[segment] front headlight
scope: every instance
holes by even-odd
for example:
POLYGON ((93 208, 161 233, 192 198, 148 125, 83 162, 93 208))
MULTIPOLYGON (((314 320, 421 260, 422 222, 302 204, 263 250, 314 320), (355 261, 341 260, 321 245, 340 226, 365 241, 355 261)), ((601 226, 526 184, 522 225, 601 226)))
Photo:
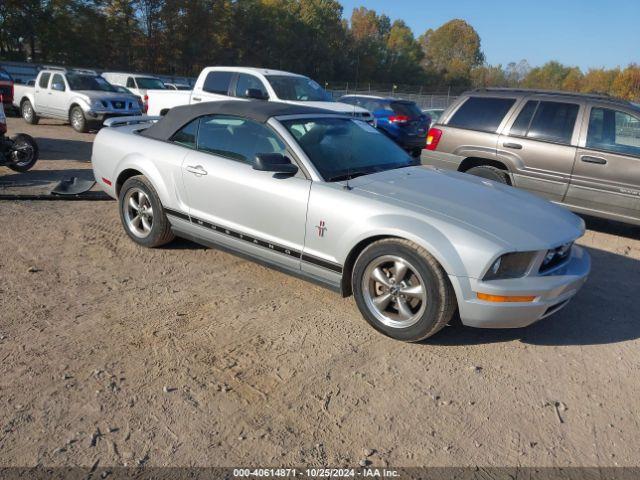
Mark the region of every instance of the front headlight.
POLYGON ((515 252, 505 254, 498 258, 491 266, 483 278, 483 280, 493 280, 519 278, 524 276, 529 269, 537 253, 538 252, 515 252))
POLYGON ((106 102, 99 100, 94 100, 91 105, 93 110, 98 109, 106 108, 106 102))

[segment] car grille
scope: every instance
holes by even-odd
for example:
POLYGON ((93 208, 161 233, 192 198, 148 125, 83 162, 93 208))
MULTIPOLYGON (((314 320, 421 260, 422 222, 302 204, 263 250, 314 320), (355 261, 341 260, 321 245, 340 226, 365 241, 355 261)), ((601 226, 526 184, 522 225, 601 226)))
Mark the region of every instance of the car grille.
POLYGON ((569 242, 553 249, 548 250, 539 271, 540 274, 548 273, 564 264, 570 257, 573 242, 569 242))
POLYGON ((127 107, 127 103, 126 101, 118 100, 113 100, 115 101, 111 101, 112 107, 115 109, 124 109, 127 107))

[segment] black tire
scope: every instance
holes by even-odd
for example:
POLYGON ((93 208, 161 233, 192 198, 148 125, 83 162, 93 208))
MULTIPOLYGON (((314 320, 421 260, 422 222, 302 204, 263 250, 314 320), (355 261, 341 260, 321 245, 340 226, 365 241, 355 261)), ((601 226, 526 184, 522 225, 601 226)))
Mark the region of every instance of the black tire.
POLYGON ((154 188, 149 180, 145 177, 140 175, 127 179, 121 189, 119 196, 119 209, 121 221, 126 232, 133 241, 142 246, 150 248, 158 247, 167 244, 175 238, 161 202, 154 188), (129 224, 127 218, 127 213, 129 193, 133 194, 140 190, 144 192, 149 199, 153 214, 150 232, 144 237, 140 237, 129 224))
MULTIPOLYGON (((24 150, 24 155, 30 154, 29 156, 24 158, 19 159, 17 163, 12 163, 8 164, 8 167, 13 170, 19 172, 25 172, 31 169, 37 161, 39 157, 39 152, 38 145, 32 137, 26 134, 18 134, 12 138, 14 145, 14 149, 19 150, 24 150)), ((21 151, 19 155, 23 155, 21 151)))
POLYGON ((492 166, 486 165, 481 166, 473 167, 466 171, 466 173, 507 185, 511 185, 510 178, 508 172, 492 166))
POLYGON ((21 114, 24 121, 28 123, 33 125, 38 124, 39 118, 34 110, 33 106, 29 100, 24 100, 21 104, 21 114))
POLYGON ((69 117, 69 121, 73 129, 80 133, 84 133, 88 132, 89 128, 89 122, 87 121, 83 111, 79 106, 75 106, 70 110, 69 117))
POLYGON ((355 300, 362 315, 375 329, 388 336, 401 341, 416 342, 432 336, 442 329, 451 319, 457 307, 455 293, 443 268, 426 250, 410 241, 399 239, 385 239, 373 243, 363 250, 356 261, 352 276, 352 283, 355 300), (414 323, 406 327, 396 326, 390 326, 379 319, 375 311, 369 304, 366 284, 370 281, 367 271, 378 262, 387 257, 398 257, 409 263, 411 269, 415 269, 421 278, 415 277, 421 282, 426 294, 426 299, 424 307, 417 308, 414 323))

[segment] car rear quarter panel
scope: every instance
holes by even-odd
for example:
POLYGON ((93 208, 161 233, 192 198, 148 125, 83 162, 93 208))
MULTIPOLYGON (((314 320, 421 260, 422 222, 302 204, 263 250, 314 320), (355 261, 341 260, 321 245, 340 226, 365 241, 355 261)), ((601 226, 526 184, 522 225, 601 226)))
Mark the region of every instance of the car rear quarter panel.
POLYGON ((95 179, 110 196, 117 198, 117 181, 120 175, 127 170, 134 170, 139 172, 151 181, 164 207, 187 211, 187 206, 184 197, 182 174, 182 161, 189 150, 183 147, 141 136, 132 132, 140 126, 127 126, 114 128, 103 128, 98 134, 94 142, 92 161, 95 179), (111 186, 104 183, 103 178, 111 182, 111 186))

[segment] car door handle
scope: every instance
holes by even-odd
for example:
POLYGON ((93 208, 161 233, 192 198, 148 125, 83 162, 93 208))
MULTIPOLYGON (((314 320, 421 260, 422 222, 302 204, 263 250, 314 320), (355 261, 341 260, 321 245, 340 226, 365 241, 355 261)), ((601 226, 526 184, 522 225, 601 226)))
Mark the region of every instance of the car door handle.
POLYGON ((193 102, 194 101, 198 101, 197 102, 201 101, 201 98, 199 97, 192 97, 193 102))
POLYGON ((601 157, 596 157, 587 155, 583 155, 582 157, 581 155, 581 161, 588 163, 603 165, 607 164, 607 160, 601 157))
POLYGON ((187 166, 186 169, 188 172, 193 173, 199 176, 203 175, 207 175, 207 171, 200 165, 196 165, 198 166, 187 166))
POLYGON ((502 145, 506 148, 517 149, 521 149, 523 148, 521 144, 515 143, 506 142, 502 145))

